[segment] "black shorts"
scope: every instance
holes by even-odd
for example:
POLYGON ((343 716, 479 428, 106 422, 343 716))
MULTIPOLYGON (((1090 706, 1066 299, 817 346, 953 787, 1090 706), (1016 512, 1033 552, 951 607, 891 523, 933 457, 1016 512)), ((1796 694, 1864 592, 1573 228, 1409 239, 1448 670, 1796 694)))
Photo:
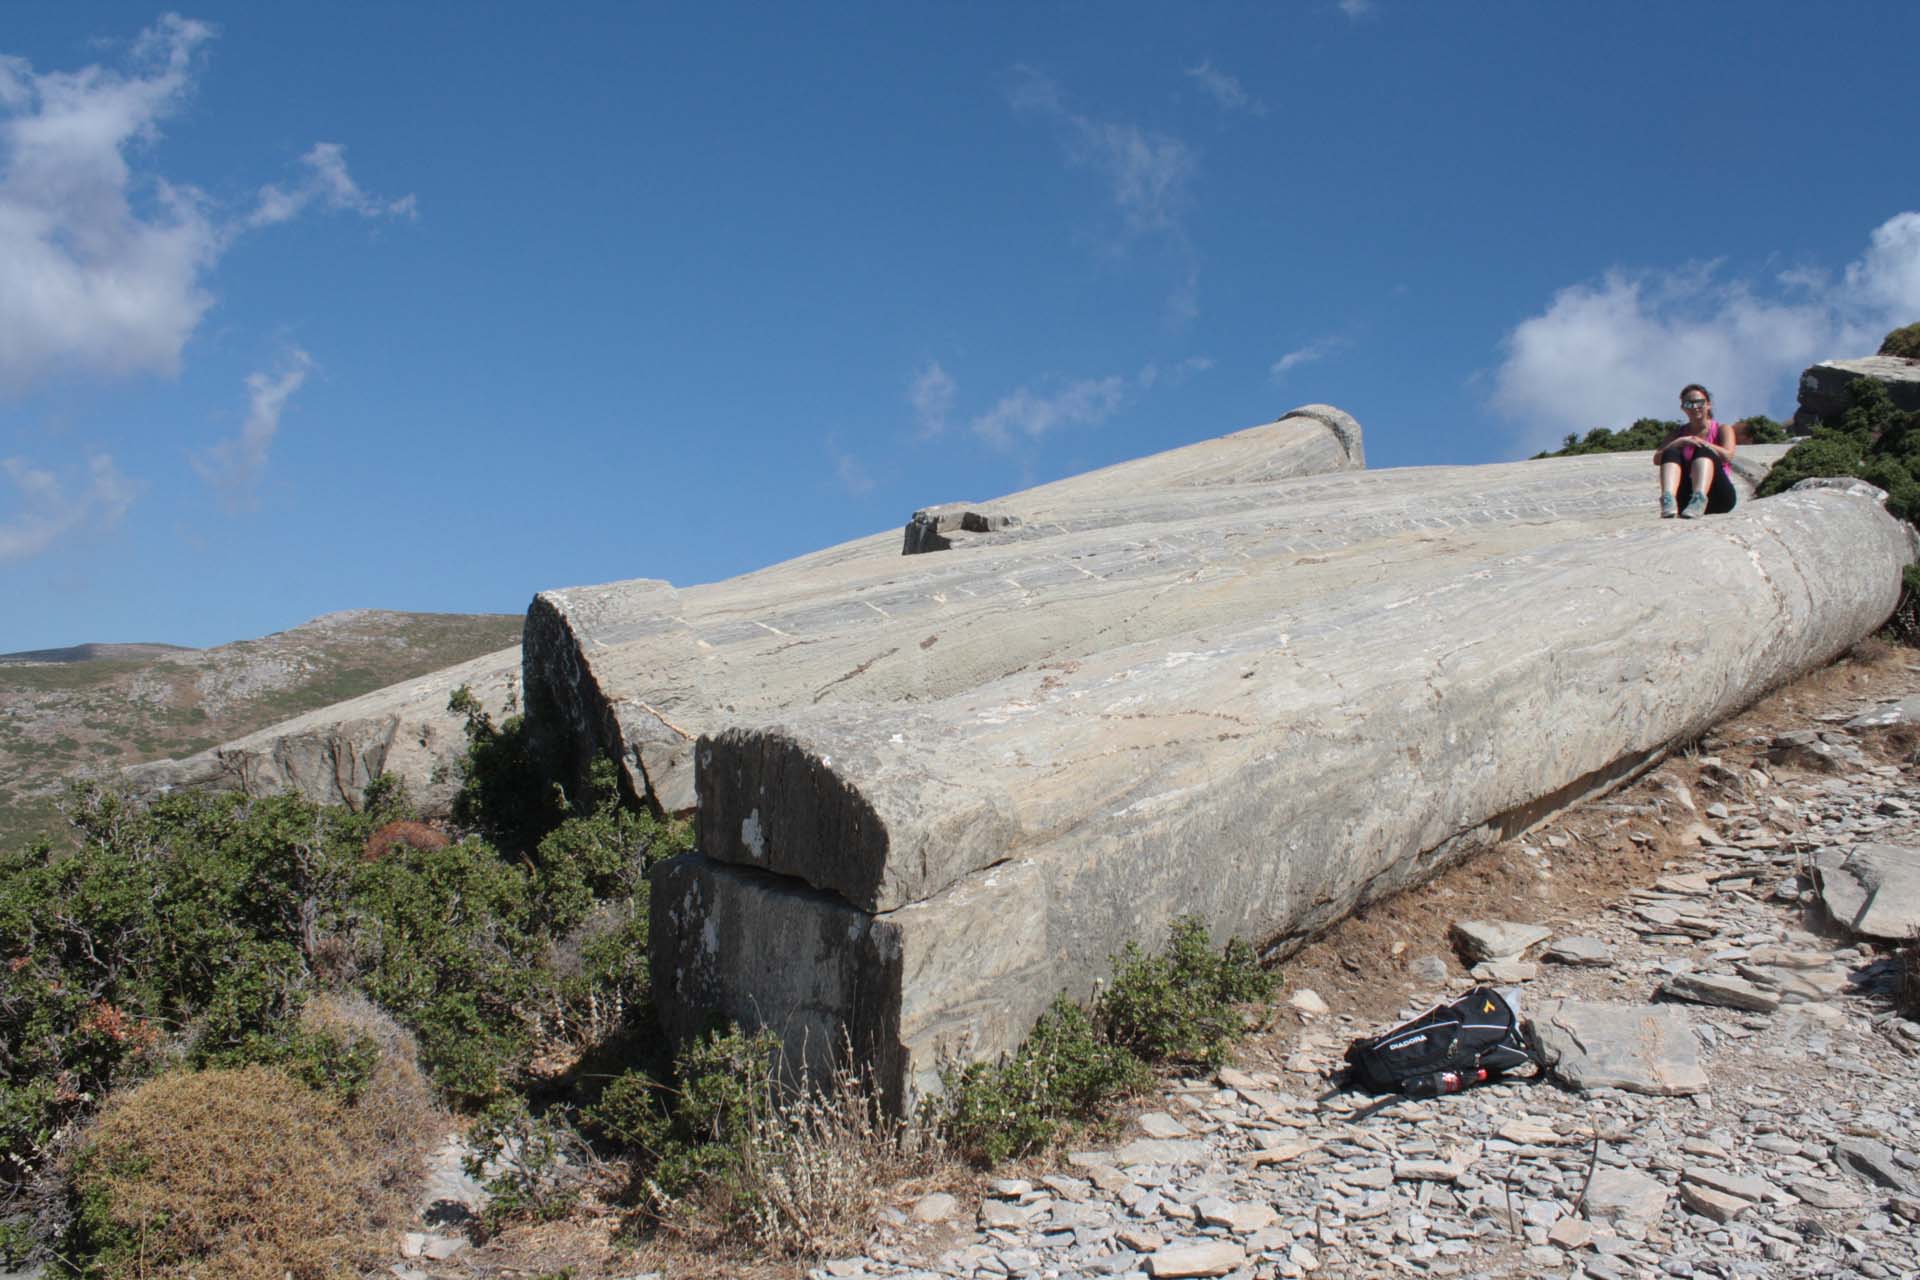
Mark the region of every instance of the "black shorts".
MULTIPOLYGON (((1709 456, 1709 460, 1713 463, 1712 474, 1713 478, 1707 496, 1706 514, 1722 514, 1732 511, 1737 503, 1737 492, 1724 466, 1709 456)), ((1693 494, 1692 470, 1676 448, 1662 453, 1663 461, 1672 461, 1681 464, 1681 475, 1676 496, 1677 503, 1684 506, 1693 494)))

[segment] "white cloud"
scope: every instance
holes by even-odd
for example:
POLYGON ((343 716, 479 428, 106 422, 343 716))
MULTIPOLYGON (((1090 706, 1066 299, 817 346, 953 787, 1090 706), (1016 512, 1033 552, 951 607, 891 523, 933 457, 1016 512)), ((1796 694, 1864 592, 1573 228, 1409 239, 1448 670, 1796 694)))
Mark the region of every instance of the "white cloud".
POLYGON ((94 65, 71 72, 36 73, 23 58, 0 57, 0 392, 17 392, 40 379, 62 373, 123 375, 176 372, 185 345, 214 301, 204 280, 239 233, 291 217, 313 201, 366 216, 411 214, 411 200, 383 201, 364 193, 349 176, 338 144, 319 144, 302 157, 307 177, 291 191, 265 187, 252 214, 223 221, 202 192, 135 165, 160 135, 159 127, 192 93, 199 51, 215 34, 210 26, 168 14, 138 38, 125 71, 94 65))
POLYGON ((874 482, 864 464, 857 457, 837 452, 834 456, 836 476, 844 490, 851 495, 859 496, 874 489, 874 482))
POLYGON ((1125 225, 1125 240, 1151 235, 1163 237, 1176 256, 1182 275, 1168 304, 1169 319, 1176 327, 1190 322, 1197 314, 1197 259, 1183 222, 1191 181, 1198 165, 1193 151, 1183 140, 1129 123, 1098 120, 1070 109, 1055 81, 1030 67, 1018 66, 1011 99, 1015 108, 1045 117, 1055 126, 1070 164, 1098 172, 1108 184, 1110 197, 1125 225))
POLYGON ((1216 70, 1208 59, 1197 66, 1186 69, 1186 74, 1200 83, 1223 111, 1244 110, 1256 116, 1264 116, 1268 110, 1265 104, 1249 95, 1235 76, 1216 70))
POLYGON ((1126 398, 1126 379, 1116 376, 1076 381, 1052 396, 1036 395, 1024 386, 1001 399, 994 407, 971 423, 971 429, 982 438, 1000 447, 1011 443, 1016 433, 1036 439, 1061 426, 1099 423, 1122 406, 1126 398))
POLYGON ((417 215, 416 199, 411 195, 389 201, 374 197, 362 190, 347 171, 344 145, 336 143, 317 143, 300 159, 307 172, 301 181, 290 190, 271 184, 261 187, 254 212, 244 221, 249 228, 278 224, 296 216, 317 200, 330 210, 349 212, 365 217, 401 217, 413 220, 417 215))
POLYGON ((294 349, 289 353, 282 371, 276 376, 257 371, 246 378, 249 411, 238 436, 220 442, 191 461, 195 469, 207 483, 220 492, 223 502, 230 510, 249 509, 257 503, 256 487, 266 467, 286 404, 304 382, 314 363, 304 350, 294 349))
POLYGON ((1211 357, 1200 355, 1186 358, 1164 369, 1156 363, 1149 363, 1141 368, 1135 380, 1142 389, 1150 389, 1164 378, 1170 386, 1180 386, 1194 376, 1212 369, 1216 363, 1211 357))
POLYGON ((1863 257, 1848 266, 1837 284, 1806 268, 1773 278, 1769 286, 1725 276, 1717 264, 1695 264, 1672 271, 1609 271, 1598 281, 1571 285, 1556 293, 1544 312, 1520 322, 1503 340, 1504 358, 1494 376, 1493 405, 1520 425, 1520 443, 1529 450, 1553 446, 1568 432, 1626 425, 1643 416, 1676 417, 1678 388, 1696 380, 1714 389, 1717 413, 1725 418, 1788 411, 1799 370, 1819 360, 1873 351, 1886 330, 1920 313, 1920 213, 1903 212, 1874 230, 1863 257))
POLYGON ((1270 377, 1278 381, 1289 371, 1301 365, 1316 362, 1346 345, 1346 340, 1337 336, 1329 336, 1318 340, 1284 354, 1270 366, 1270 377))
POLYGON ((1350 19, 1357 20, 1372 12, 1374 6, 1372 0, 1338 0, 1338 7, 1343 14, 1350 19))
MULTIPOLYGON (((89 457, 85 487, 76 495, 70 496, 66 485, 52 472, 31 467, 19 457, 0 460, 0 468, 19 495, 19 510, 0 525, 0 562, 23 560, 39 555, 68 534, 81 530, 106 531, 121 522, 135 497, 135 488, 116 468, 110 455, 94 454, 89 457)), ((4 91, 4 76, 0 74, 0 91, 4 91)))
POLYGON ((909 386, 908 401, 914 412, 919 436, 925 438, 941 433, 945 428, 954 404, 957 388, 954 380, 937 361, 930 363, 916 374, 909 386))

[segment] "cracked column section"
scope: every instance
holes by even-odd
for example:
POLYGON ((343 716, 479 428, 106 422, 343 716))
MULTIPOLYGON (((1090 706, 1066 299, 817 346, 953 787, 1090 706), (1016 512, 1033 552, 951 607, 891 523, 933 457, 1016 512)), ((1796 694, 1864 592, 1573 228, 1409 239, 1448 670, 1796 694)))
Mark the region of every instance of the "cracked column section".
POLYGON ((1782 682, 1832 659, 1886 619, 1916 548, 1911 530, 1861 494, 1799 490, 1687 527, 1649 517, 1637 527, 1458 562, 1412 561, 1398 576, 1283 603, 1265 616, 1089 654, 1067 668, 1025 670, 925 704, 802 707, 702 736, 697 755, 701 849, 656 873, 651 940, 655 994, 669 1029, 682 1034, 714 1014, 775 1029, 817 1066, 850 1043, 897 1107, 936 1087, 941 1064, 1009 1053, 1056 994, 1086 998, 1126 943, 1160 946, 1174 916, 1198 913, 1215 933, 1285 951, 1354 909, 1620 780, 1782 682))

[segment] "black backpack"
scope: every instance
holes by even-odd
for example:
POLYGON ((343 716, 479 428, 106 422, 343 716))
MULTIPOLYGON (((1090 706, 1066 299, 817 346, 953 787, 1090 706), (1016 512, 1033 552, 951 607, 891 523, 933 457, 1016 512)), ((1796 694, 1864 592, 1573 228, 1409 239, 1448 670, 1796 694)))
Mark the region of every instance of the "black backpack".
POLYGON ((1450 1093, 1529 1063, 1544 1067, 1540 1052, 1508 1001, 1493 988, 1476 988, 1455 1000, 1441 1004, 1379 1036, 1353 1040, 1346 1052, 1345 1087, 1418 1098, 1450 1093))

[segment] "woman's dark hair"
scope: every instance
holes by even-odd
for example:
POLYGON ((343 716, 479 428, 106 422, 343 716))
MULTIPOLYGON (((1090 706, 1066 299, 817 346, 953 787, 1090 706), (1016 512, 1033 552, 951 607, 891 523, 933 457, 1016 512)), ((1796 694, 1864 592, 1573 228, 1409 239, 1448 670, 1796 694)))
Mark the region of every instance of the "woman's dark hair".
POLYGON ((1698 391, 1701 396, 1710 401, 1713 399, 1711 392, 1702 384, 1694 383, 1683 387, 1680 393, 1681 398, 1685 399, 1688 393, 1698 391))

